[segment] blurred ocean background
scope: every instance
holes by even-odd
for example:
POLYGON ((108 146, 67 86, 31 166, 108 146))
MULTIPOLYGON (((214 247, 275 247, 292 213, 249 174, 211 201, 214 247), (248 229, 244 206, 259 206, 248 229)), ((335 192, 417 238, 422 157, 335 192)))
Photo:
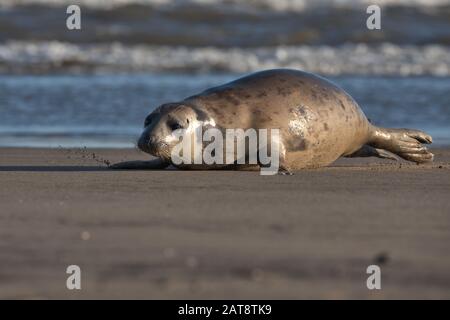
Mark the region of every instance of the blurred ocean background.
POLYGON ((282 67, 299 69, 324 75, 346 90, 355 98, 371 121, 382 126, 419 128, 431 132, 437 145, 450 145, 450 0, 223 0, 0 0, 0 146, 77 147, 132 147, 140 132, 145 116, 161 103, 174 101, 256 70, 282 67), (66 7, 71 4, 80 4, 82 15, 82 31, 69 31, 66 27, 66 7), (379 4, 382 9, 382 29, 371 31, 366 28, 366 9, 369 4, 379 4))

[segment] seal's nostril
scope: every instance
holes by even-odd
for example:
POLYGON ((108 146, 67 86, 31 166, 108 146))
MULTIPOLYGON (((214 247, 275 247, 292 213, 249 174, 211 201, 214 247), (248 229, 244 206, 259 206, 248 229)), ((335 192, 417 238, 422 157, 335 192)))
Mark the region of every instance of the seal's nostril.
POLYGON ((154 136, 149 136, 146 134, 142 134, 137 143, 139 149, 147 153, 153 154, 158 151, 159 140, 154 136))

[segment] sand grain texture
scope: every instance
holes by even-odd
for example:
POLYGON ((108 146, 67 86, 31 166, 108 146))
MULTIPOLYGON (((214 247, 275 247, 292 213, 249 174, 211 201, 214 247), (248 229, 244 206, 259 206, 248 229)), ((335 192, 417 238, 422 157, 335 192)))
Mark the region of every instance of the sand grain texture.
POLYGON ((450 298, 450 149, 436 149, 436 163, 420 166, 377 159, 344 159, 327 168, 298 172, 293 176, 276 176, 264 177, 255 172, 119 171, 106 170, 100 163, 105 160, 114 161, 146 158, 135 150, 93 150, 77 151, 37 149, 2 148, 0 152, 0 298, 192 298, 290 298, 359 298, 368 299, 391 298, 450 298), (366 287, 366 267, 371 264, 379 264, 382 270, 382 291, 369 291, 366 287), (66 290, 66 267, 73 263, 82 268, 82 291, 66 290))

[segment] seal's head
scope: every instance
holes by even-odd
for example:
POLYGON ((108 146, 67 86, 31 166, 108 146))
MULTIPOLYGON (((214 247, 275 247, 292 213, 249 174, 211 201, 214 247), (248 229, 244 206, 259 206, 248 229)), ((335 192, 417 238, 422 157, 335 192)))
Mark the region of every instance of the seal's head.
POLYGON ((138 141, 138 145, 139 149, 152 155, 169 161, 171 157, 171 152, 173 148, 179 141, 173 134, 174 130, 184 129, 189 130, 203 124, 201 123, 206 119, 204 114, 192 106, 181 103, 170 103, 161 105, 146 117, 144 125, 144 130, 138 141))

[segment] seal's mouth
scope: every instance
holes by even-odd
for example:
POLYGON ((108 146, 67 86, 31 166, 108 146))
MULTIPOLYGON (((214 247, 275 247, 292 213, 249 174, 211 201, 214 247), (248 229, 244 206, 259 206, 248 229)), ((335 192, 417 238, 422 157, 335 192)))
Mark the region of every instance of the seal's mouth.
POLYGON ((137 144, 139 149, 144 152, 154 156, 166 159, 170 157, 169 146, 168 144, 162 141, 159 141, 153 138, 149 138, 141 136, 137 144))

